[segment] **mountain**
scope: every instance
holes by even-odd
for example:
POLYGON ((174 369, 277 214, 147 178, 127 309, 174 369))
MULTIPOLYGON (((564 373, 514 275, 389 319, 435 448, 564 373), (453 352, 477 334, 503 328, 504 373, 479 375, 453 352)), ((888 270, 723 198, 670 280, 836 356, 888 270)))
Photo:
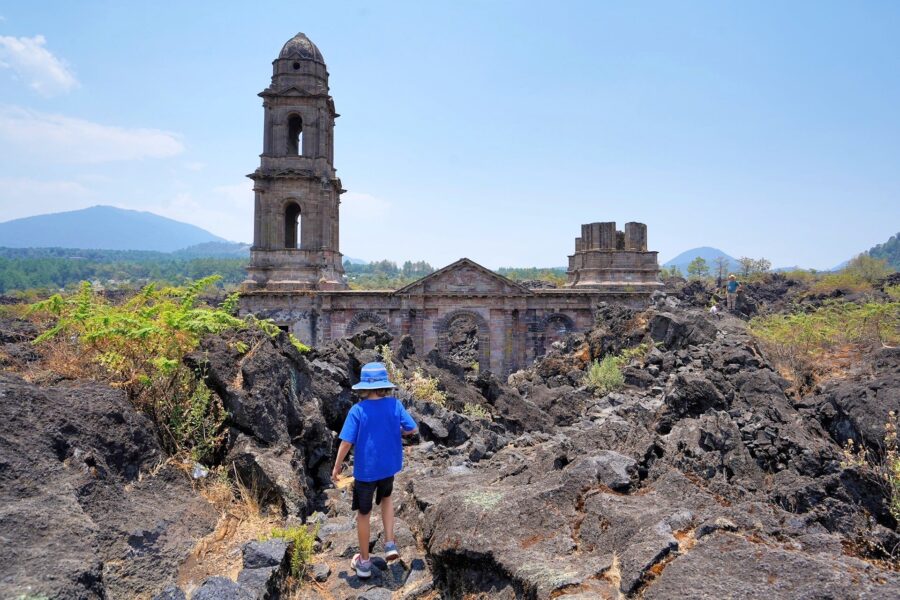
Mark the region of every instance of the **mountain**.
POLYGON ((684 252, 663 264, 663 267, 670 268, 676 265, 682 273, 686 275, 688 265, 698 256, 703 258, 712 272, 715 266, 715 259, 720 256, 725 257, 729 262, 728 271, 738 271, 740 266, 736 259, 730 256, 718 249, 710 247, 698 247, 684 252))
POLYGON ((150 213, 107 206, 95 206, 86 209, 21 218, 0 223, 0 247, 24 248, 29 247, 56 247, 86 249, 131 250, 144 250, 169 252, 211 242, 225 242, 227 241, 201 228, 150 213))

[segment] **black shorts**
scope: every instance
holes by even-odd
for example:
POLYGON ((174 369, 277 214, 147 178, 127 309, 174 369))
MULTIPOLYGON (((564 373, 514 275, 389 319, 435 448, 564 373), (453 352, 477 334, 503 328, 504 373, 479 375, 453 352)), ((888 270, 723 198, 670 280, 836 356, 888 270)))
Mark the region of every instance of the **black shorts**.
POLYGON ((380 505, 382 499, 386 497, 390 497, 393 489, 394 476, 375 481, 367 482, 356 480, 353 486, 353 492, 351 510, 358 510, 361 515, 369 514, 372 509, 373 496, 374 494, 375 503, 380 505))

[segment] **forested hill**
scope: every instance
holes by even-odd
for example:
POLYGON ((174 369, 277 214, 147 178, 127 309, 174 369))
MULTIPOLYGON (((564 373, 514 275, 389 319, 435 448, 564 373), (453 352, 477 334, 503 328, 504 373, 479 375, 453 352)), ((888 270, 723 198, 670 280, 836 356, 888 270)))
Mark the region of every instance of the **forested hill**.
POLYGON ((886 260, 889 266, 896 270, 900 270, 900 233, 893 236, 887 241, 882 244, 877 245, 868 251, 868 254, 874 258, 886 260))

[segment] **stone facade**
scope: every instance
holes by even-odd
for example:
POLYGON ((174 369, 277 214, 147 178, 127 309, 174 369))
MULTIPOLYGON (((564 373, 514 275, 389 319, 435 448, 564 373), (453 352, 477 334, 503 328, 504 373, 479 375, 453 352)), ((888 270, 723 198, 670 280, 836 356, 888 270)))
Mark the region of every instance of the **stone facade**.
POLYGON ((306 343, 319 344, 353 333, 372 325, 386 329, 396 337, 410 335, 418 353, 452 350, 451 330, 471 330, 479 368, 505 374, 525 366, 546 351, 550 343, 569 333, 586 330, 593 326, 597 304, 602 301, 642 305, 659 285, 656 252, 647 251, 647 229, 642 223, 628 223, 620 233, 613 222, 584 224, 573 255, 569 257, 568 282, 564 289, 529 289, 464 258, 401 289, 388 291, 348 290, 339 253, 339 196, 343 191, 333 165, 334 104, 328 93, 328 74, 320 51, 301 33, 286 43, 274 65, 272 85, 260 94, 264 100, 264 145, 260 168, 250 175, 255 184, 255 228, 248 279, 243 286, 241 311, 272 319, 306 343))

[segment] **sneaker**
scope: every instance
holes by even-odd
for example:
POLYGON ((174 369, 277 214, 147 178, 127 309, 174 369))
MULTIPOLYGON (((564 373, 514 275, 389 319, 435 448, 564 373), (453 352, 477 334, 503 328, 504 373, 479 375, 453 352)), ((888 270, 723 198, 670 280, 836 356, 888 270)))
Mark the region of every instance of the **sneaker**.
POLYGON ((362 579, 370 578, 371 574, 371 568, 372 564, 371 560, 363 561, 360 554, 355 554, 351 561, 351 568, 355 570, 358 577, 362 579))
POLYGON ((400 558, 400 555, 395 542, 387 542, 384 547, 385 553, 385 559, 390 561, 400 558))

